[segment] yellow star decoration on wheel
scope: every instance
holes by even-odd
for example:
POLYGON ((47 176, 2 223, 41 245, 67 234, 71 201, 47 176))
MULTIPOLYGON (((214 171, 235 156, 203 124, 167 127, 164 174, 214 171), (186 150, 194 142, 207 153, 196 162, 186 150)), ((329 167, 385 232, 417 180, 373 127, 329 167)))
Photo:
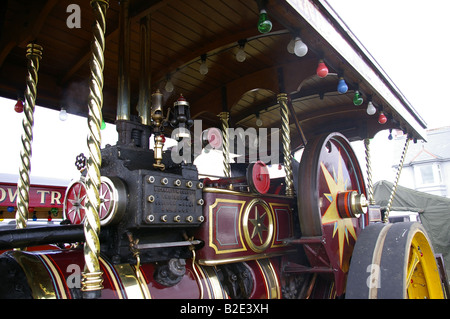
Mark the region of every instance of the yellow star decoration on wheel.
MULTIPOLYGON (((337 196, 338 192, 347 191, 347 184, 348 180, 344 180, 342 168, 342 159, 339 155, 338 172, 336 179, 333 177, 323 163, 321 161, 321 168, 324 174, 330 193, 324 193, 325 196, 330 203, 330 204, 322 218, 322 225, 334 223, 333 238, 338 233, 340 265, 342 270, 343 265, 342 263, 344 247, 344 237, 348 245, 349 241, 349 233, 355 240, 357 236, 354 227, 350 218, 341 218, 338 211, 337 204, 337 196)), ((335 175, 334 167, 333 169, 333 175, 335 175)))

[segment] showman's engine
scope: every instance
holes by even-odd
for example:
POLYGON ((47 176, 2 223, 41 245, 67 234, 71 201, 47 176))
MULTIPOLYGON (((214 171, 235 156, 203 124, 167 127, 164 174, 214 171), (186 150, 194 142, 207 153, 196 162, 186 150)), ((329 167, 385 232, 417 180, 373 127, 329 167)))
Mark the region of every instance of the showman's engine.
MULTIPOLYGON (((205 297, 201 281, 216 288, 209 292, 210 298, 225 297, 246 298, 263 297, 280 297, 279 285, 276 280, 278 269, 266 256, 281 256, 287 249, 286 241, 293 236, 293 215, 294 199, 283 195, 279 188, 282 182, 276 182, 277 195, 268 195, 270 180, 266 165, 259 161, 253 163, 233 166, 234 175, 216 180, 200 179, 191 154, 192 140, 189 128, 194 124, 190 117, 189 104, 182 96, 174 103, 173 110, 164 115, 162 104, 162 95, 158 91, 152 95, 151 122, 149 126, 133 121, 117 121, 118 143, 114 146, 106 146, 102 151, 102 157, 99 218, 101 226, 100 238, 102 256, 106 256, 114 265, 147 265, 154 281, 163 287, 172 287, 187 281, 194 271, 200 297, 205 297), (177 144, 174 149, 164 150, 165 134, 170 129, 177 144), (255 285, 255 278, 261 275, 258 269, 263 269, 266 274, 261 287, 255 285), (202 271, 204 280, 200 279, 197 267, 202 271), (181 159, 178 164, 174 160, 174 155, 181 159), (196 257, 196 267, 193 263, 196 257)), ((84 216, 85 186, 83 177, 68 187, 65 204, 66 218, 73 224, 82 224, 84 216)), ((197 142, 208 148, 216 148, 222 144, 220 130, 209 128, 197 142)), ((82 155, 77 161, 81 168, 85 160, 82 155)))
MULTIPOLYGON (((163 151, 165 139, 163 132, 170 123, 174 129, 184 128, 183 132, 187 132, 190 125, 189 104, 182 97, 174 103, 173 119, 169 122, 169 114, 164 116, 161 102, 163 96, 158 92, 152 94, 151 127, 132 121, 117 121, 117 128, 119 135, 118 143, 113 146, 109 145, 102 150, 102 174, 100 219, 102 228, 102 252, 109 256, 116 262, 133 262, 134 257, 130 250, 130 244, 140 251, 141 262, 156 261, 175 257, 180 258, 190 257, 189 251, 185 246, 189 246, 187 229, 198 226, 204 222, 202 190, 203 184, 199 181, 197 169, 192 163, 183 163, 177 164, 172 161, 169 151, 163 151), (153 149, 149 148, 151 134, 155 143, 153 149), (139 238, 139 243, 132 241, 139 238)), ((81 181, 74 183, 68 188, 66 214, 72 223, 80 223, 80 218, 73 212, 77 212, 70 200, 75 188, 83 186, 81 181)))
MULTIPOLYGON (((10 29, 22 40, 5 42, 0 74, 16 74, 0 80, 0 94, 10 98, 24 89, 24 112, 17 191, 0 189, 0 219, 16 210, 14 226, 5 220, 0 233, 0 298, 69 299, 227 299, 422 298, 442 298, 446 280, 442 259, 440 265, 423 226, 415 222, 389 223, 389 215, 410 140, 425 137, 425 123, 346 29, 330 8, 321 1, 232 1, 198 1, 199 8, 171 14, 181 1, 121 1, 93 0, 76 8, 91 6, 94 18, 88 81, 85 67, 89 54, 71 49, 73 40, 83 48, 89 44, 86 32, 73 30, 68 21, 78 14, 75 9, 64 24, 62 5, 57 1, 38 1, 29 8, 21 1, 9 1, 4 27, 23 11, 30 11, 26 28, 10 29), (75 163, 81 175, 66 187, 62 222, 42 223, 35 214, 29 228, 27 222, 36 204, 30 205, 30 166, 34 107, 36 101, 51 109, 68 106, 71 113, 87 116, 87 158, 81 153, 75 163), (406 141, 386 209, 375 201, 369 142, 377 132, 387 129, 401 130, 406 141), (115 121, 119 141, 100 149, 102 120, 115 121), (350 141, 364 140, 367 182, 352 147, 350 141), (300 59, 281 49, 291 39, 309 50, 308 56, 300 59), (19 55, 27 39, 34 41, 27 45, 27 81, 20 80, 19 55), (171 95, 171 77, 179 90, 184 90, 194 107, 181 95, 175 102, 171 95), (381 117, 371 116, 359 106, 364 96, 381 117), (234 59, 245 50, 249 61, 238 65, 234 59), (161 86, 165 74, 167 81, 163 92, 149 92, 161 86), (136 88, 140 92, 135 110, 129 110, 135 99, 136 88), (247 27, 258 17, 258 32, 247 27), (225 8, 228 15, 224 21, 215 22, 225 8), (201 52, 200 77, 195 69, 201 52), (44 77, 38 82, 40 60, 44 77), (205 77, 206 60, 212 71, 205 77), (272 33, 268 12, 276 27, 272 33), (6 197, 11 203, 3 210, 6 197), (37 89, 44 91, 43 96, 36 95, 37 89), (301 28, 302 40, 297 37, 301 28)), ((195 313, 183 308, 176 313, 195 313)))
MULTIPOLYGON (((347 263, 350 256, 324 243, 335 242, 337 237, 328 232, 321 236, 300 234, 301 216, 296 214, 298 205, 304 203, 293 196, 293 173, 297 168, 289 159, 289 147, 285 140, 283 150, 285 177, 270 179, 267 165, 260 160, 226 165, 230 155, 230 143, 234 143, 238 136, 230 137, 228 133, 228 113, 220 113, 223 134, 218 129, 210 128, 203 132, 194 125, 194 138, 189 130, 195 122, 190 119, 189 104, 182 95, 166 113, 163 109, 162 94, 158 91, 152 95, 151 120, 147 125, 137 120, 117 120, 118 144, 102 148, 101 179, 98 214, 100 226, 98 259, 100 271, 94 273, 100 286, 93 295, 86 283, 86 274, 82 273, 81 287, 71 282, 74 275, 68 270, 81 269, 87 265, 86 248, 88 241, 86 230, 89 221, 86 158, 80 153, 75 163, 82 173, 80 179, 71 183, 67 188, 64 207, 64 225, 57 228, 14 233, 11 247, 15 248, 23 242, 21 236, 31 236, 43 243, 72 243, 72 248, 42 252, 8 251, 0 260, 0 271, 11 274, 11 279, 0 290, 0 296, 8 294, 12 287, 25 287, 16 291, 13 298, 99 298, 294 298, 303 291, 304 281, 310 270, 309 263, 318 263, 326 278, 337 278, 336 290, 339 295, 343 293, 343 272, 331 272, 323 264, 340 261, 347 263), (201 178, 193 161, 198 152, 197 145, 204 146, 205 151, 213 148, 222 150, 224 178, 201 178), (164 147, 170 132, 172 147, 164 147), (42 286, 28 286, 29 280, 39 282, 42 286), (67 271, 56 272, 51 269, 61 269, 67 271), (40 269, 37 273, 27 269, 40 269)), ((356 191, 339 192, 337 210, 340 215, 359 222, 358 217, 364 213, 365 199, 362 188, 356 191)), ((332 134, 324 136, 337 145, 347 147, 348 143, 342 135, 332 134)), ((337 148, 329 146, 324 156, 336 157, 337 148)), ((302 222, 307 225, 315 215, 311 215, 302 222)), ((358 175, 353 174, 352 184, 356 176, 363 176, 355 165, 358 175)), ((279 95, 280 102, 284 102, 285 95, 279 95)), ((284 110, 287 103, 280 103, 284 110)))

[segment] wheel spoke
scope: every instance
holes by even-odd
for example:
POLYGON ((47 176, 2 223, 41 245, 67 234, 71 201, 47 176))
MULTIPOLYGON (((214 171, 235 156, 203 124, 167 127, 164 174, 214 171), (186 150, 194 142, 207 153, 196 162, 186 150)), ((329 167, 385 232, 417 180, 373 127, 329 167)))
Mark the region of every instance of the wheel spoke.
POLYGON ((420 261, 418 253, 416 248, 412 246, 410 260, 408 265, 406 282, 407 289, 411 283, 411 279, 413 275, 417 265, 419 262, 420 261))

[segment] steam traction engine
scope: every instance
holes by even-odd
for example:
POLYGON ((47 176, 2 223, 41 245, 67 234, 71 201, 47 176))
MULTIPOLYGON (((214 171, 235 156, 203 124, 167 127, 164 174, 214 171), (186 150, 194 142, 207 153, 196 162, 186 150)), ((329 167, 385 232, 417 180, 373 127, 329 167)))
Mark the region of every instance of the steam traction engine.
MULTIPOLYGON (((234 176, 217 180, 199 179, 196 167, 187 160, 177 164, 172 161, 171 150, 163 150, 163 129, 168 122, 163 120, 160 96, 156 93, 152 108, 153 126, 147 126, 131 121, 118 122, 119 142, 102 150, 102 158, 99 217, 101 226, 99 263, 101 271, 101 298, 328 298, 344 295, 351 258, 357 237, 375 215, 368 215, 362 174, 348 141, 338 133, 328 134, 308 143, 300 163, 285 161, 286 178, 270 180, 267 166, 261 161, 247 165, 245 176, 234 176), (149 149, 150 132, 155 136, 155 149, 149 149), (287 178, 299 178, 297 184, 287 178), (291 194, 298 191, 297 199, 291 194)), ((1 257, 2 273, 11 273, 13 278, 2 289, 3 297, 46 298, 83 298, 81 279, 76 271, 84 268, 83 243, 70 248, 36 252, 15 250, 7 252, 1 257)), ((73 237, 82 243, 84 235, 81 227, 86 217, 86 197, 85 173, 80 180, 71 183, 67 189, 64 209, 66 221, 72 225, 60 226, 74 233, 73 237)), ((189 105, 183 98, 174 103, 177 110, 171 122, 175 127, 192 124, 189 118, 189 105)), ((352 293, 362 293, 360 280, 367 280, 367 269, 357 273, 352 293)), ((86 159, 81 154, 76 164, 84 174, 86 159)), ((419 228, 421 250, 427 249, 425 238, 419 228)), ((222 136, 209 136, 209 141, 222 136)))
MULTIPOLYGON (((229 136, 229 113, 226 106, 220 115, 221 129, 197 130, 190 116, 190 105, 182 96, 164 111, 162 94, 158 91, 151 96, 151 107, 140 107, 141 120, 132 120, 121 108, 126 106, 126 74, 120 66, 116 126, 119 138, 117 144, 100 150, 99 141, 102 114, 103 56, 106 0, 91 1, 96 17, 92 50, 87 142, 90 154, 87 158, 80 154, 76 161, 82 176, 67 187, 64 206, 64 223, 56 227, 26 228, 26 213, 17 214, 19 229, 0 231, 0 248, 8 250, 0 256, 0 298, 198 298, 202 299, 229 298, 406 298, 442 298, 443 291, 432 248, 423 227, 416 223, 383 224, 380 208, 374 205, 371 184, 366 188, 361 169, 346 137, 327 128, 319 135, 317 127, 307 142, 284 87, 284 78, 299 77, 297 73, 276 64, 253 73, 249 78, 236 79, 230 89, 252 90, 248 80, 259 81, 255 85, 270 83, 277 98, 265 107, 259 106, 258 112, 268 108, 279 111, 276 117, 282 134, 272 136, 282 147, 278 151, 283 159, 284 177, 270 178, 268 166, 261 159, 244 163, 230 163, 230 145, 238 142, 229 136), (206 150, 215 149, 222 150, 224 177, 216 179, 201 178, 193 161, 203 146, 206 150), (303 152, 300 163, 293 159, 290 140, 289 116, 293 117, 303 141, 303 152), (278 72, 278 81, 262 82, 259 71, 268 74, 264 81, 278 72), (171 148, 164 147, 170 132, 176 145, 171 148), (33 251, 32 246, 50 244, 49 250, 33 251)), ((301 86, 309 80, 314 86, 319 75, 324 82, 317 108, 310 108, 309 115, 320 119, 319 123, 331 124, 339 112, 343 113, 341 126, 349 122, 345 112, 356 114, 365 121, 363 137, 373 134, 365 111, 342 111, 342 103, 322 111, 323 89, 330 87, 322 70, 310 78, 311 60, 295 61, 303 72, 301 86)), ((270 1, 270 7, 283 23, 299 23, 291 11, 301 12, 324 39, 330 32, 319 28, 329 25, 333 16, 314 14, 320 6, 309 1, 301 1, 293 5, 270 1)), ((32 44, 26 56, 30 59, 27 98, 27 107, 34 103, 41 48, 32 44)), ((30 167, 23 167, 19 196, 24 195, 30 167)), ((123 37, 128 1, 122 1, 120 33, 123 37)), ((152 5, 144 1, 150 10, 167 9, 165 4, 152 5)), ((147 78, 148 66, 143 62, 140 80, 147 78)), ((374 73, 374 85, 360 84, 367 90, 380 85, 374 73)), ((26 165, 32 151, 27 149, 21 157, 26 165)), ((24 128, 32 132, 32 125, 24 119, 24 128)), ((147 20, 141 19, 139 27, 145 31, 147 20)), ((329 42, 316 40, 310 43, 325 46, 329 42)), ((267 19, 266 10, 261 10, 260 18, 267 19)), ((282 30, 272 35, 281 36, 289 33, 282 30)), ((119 63, 124 63, 125 54, 121 51, 119 63)), ((142 83, 141 92, 144 96, 147 83, 142 83)), ((309 94, 316 95, 316 91, 307 86, 309 94)), ((247 7, 246 11, 251 17, 255 13, 247 7)), ((343 51, 337 42, 336 52, 343 51)), ((362 69, 371 75, 372 69, 362 69)), ((260 6, 268 1, 257 1, 260 6)))

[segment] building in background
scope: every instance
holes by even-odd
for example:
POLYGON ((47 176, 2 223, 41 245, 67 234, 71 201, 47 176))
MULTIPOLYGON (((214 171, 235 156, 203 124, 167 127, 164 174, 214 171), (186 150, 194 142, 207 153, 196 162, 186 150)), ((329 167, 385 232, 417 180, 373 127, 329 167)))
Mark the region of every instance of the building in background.
MULTIPOLYGON (((450 126, 427 130, 427 142, 419 141, 416 143, 410 143, 405 160, 399 183, 401 185, 415 190, 439 196, 450 197, 450 126)), ((405 141, 405 135, 397 135, 395 138, 396 143, 403 145, 405 141)), ((403 147, 398 144, 397 147, 403 147)), ((394 165, 398 165, 396 162, 394 165)))

